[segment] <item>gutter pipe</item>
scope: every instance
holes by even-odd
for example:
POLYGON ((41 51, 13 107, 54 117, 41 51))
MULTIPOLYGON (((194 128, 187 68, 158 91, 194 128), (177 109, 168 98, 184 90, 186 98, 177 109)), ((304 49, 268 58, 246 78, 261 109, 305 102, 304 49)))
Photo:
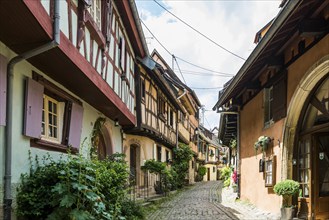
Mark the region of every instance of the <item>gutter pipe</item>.
POLYGON ((13 121, 13 116, 12 112, 13 108, 13 100, 14 68, 16 64, 22 61, 38 55, 58 46, 60 43, 60 34, 59 21, 60 17, 59 12, 59 0, 54 0, 54 18, 53 29, 53 40, 41 46, 31 50, 18 55, 10 60, 7 66, 7 98, 6 117, 5 142, 5 164, 4 187, 4 216, 3 216, 5 220, 11 220, 12 204, 11 178, 12 174, 12 143, 13 139, 12 135, 13 121))

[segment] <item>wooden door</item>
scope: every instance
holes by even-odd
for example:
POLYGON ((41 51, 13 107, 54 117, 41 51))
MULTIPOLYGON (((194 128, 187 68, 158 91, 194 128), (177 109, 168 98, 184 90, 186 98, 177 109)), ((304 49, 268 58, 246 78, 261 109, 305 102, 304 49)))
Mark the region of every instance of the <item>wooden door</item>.
POLYGON ((97 138, 98 138, 98 158, 99 160, 103 160, 107 157, 106 146, 104 138, 104 136, 100 133, 97 138))
POLYGON ((315 169, 314 168, 315 176, 314 174, 315 179, 314 184, 314 199, 315 205, 314 209, 315 219, 329 219, 329 133, 320 133, 314 137, 316 147, 314 155, 315 169))
POLYGON ((207 171, 207 180, 210 181, 210 168, 208 168, 207 171))
POLYGON ((131 178, 136 184, 137 177, 136 179, 137 173, 137 169, 136 171, 137 163, 137 151, 136 146, 131 145, 130 148, 130 172, 131 178))

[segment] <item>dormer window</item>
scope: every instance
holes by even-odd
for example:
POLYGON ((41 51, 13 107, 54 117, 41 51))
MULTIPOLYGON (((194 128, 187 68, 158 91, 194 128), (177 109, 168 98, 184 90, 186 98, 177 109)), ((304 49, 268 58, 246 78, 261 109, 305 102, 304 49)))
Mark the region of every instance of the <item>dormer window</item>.
POLYGON ((88 10, 89 10, 90 15, 92 16, 95 22, 98 26, 100 29, 101 27, 101 0, 93 0, 92 2, 91 0, 91 5, 88 10))

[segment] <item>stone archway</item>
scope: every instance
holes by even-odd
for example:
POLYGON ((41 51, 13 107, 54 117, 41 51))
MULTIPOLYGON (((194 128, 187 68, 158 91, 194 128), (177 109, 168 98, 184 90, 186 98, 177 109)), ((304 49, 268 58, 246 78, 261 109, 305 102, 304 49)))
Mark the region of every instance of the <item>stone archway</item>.
POLYGON ((329 72, 329 55, 326 55, 311 67, 309 69, 301 80, 294 93, 290 102, 287 112, 287 116, 285 121, 285 125, 283 133, 283 146, 282 155, 283 161, 281 169, 281 179, 291 179, 293 172, 292 162, 295 143, 296 134, 298 123, 300 119, 304 105, 308 98, 311 93, 315 87, 329 72))
POLYGON ((110 134, 106 126, 104 125, 103 125, 100 130, 99 137, 100 140, 99 141, 98 151, 99 159, 104 159, 108 156, 113 154, 113 148, 112 139, 110 134))
POLYGON ((109 123, 107 123, 105 118, 98 118, 95 123, 94 126, 92 141, 93 147, 95 147, 96 152, 98 156, 98 159, 102 160, 106 158, 108 156, 113 154, 113 144, 110 130, 107 125, 109 123))

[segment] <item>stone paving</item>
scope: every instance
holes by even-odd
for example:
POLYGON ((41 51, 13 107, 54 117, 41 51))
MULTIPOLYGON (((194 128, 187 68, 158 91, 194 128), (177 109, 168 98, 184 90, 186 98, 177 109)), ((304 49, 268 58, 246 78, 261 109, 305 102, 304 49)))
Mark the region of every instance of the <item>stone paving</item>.
POLYGON ((205 220, 216 219, 220 220, 237 219, 237 217, 227 210, 219 203, 221 199, 221 183, 216 181, 212 181, 210 182, 198 183, 190 189, 186 191, 182 192, 169 201, 165 202, 161 204, 159 209, 152 213, 147 216, 147 219, 152 220, 201 220, 199 219, 205 220))
POLYGON ((218 220, 237 219, 278 219, 277 215, 260 211, 250 204, 239 202, 235 202, 235 198, 236 194, 232 193, 232 189, 222 189, 222 183, 219 181, 211 181, 207 182, 197 183, 191 188, 173 197, 172 199, 161 204, 158 210, 148 214, 147 219, 150 220, 207 220, 214 219, 218 220))

